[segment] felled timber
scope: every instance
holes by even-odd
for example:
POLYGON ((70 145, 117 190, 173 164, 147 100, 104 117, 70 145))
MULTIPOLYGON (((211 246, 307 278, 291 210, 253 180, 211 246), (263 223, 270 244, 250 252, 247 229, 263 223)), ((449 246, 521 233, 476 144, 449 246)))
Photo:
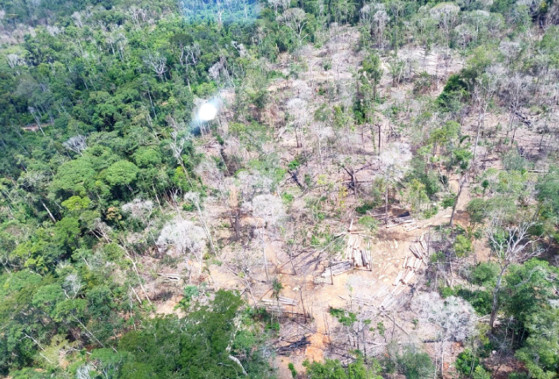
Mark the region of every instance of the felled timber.
POLYGON ((421 256, 412 245, 411 247, 410 245, 409 249, 413 254, 416 258, 421 259, 421 256))
POLYGON ((408 271, 408 273, 407 273, 402 281, 405 285, 409 284, 414 277, 415 276, 415 272, 413 271, 408 271))
POLYGON ((169 273, 158 273, 158 275, 163 277, 168 280, 173 281, 179 281, 181 278, 179 274, 169 273))
POLYGON ((287 298, 288 297, 279 296, 278 300, 280 304, 292 306, 296 306, 298 303, 299 302, 295 299, 287 298))
POLYGON ((364 268, 365 267, 366 267, 370 268, 371 264, 370 256, 369 255, 366 250, 361 250, 361 255, 364 268))
POLYGON ((279 355, 283 355, 285 356, 289 355, 293 352, 295 351, 303 348, 310 344, 310 342, 307 337, 308 336, 304 336, 300 339, 292 342, 288 342, 288 344, 280 347, 276 350, 279 355))
POLYGON ((401 280, 404 274, 404 271, 400 271, 397 276, 393 284, 395 286, 397 286, 401 280))
POLYGON ((348 261, 341 261, 343 262, 338 262, 334 263, 329 267, 327 267, 325 271, 320 275, 325 278, 330 277, 330 275, 336 276, 344 273, 348 271, 352 270, 353 267, 352 262, 348 261))

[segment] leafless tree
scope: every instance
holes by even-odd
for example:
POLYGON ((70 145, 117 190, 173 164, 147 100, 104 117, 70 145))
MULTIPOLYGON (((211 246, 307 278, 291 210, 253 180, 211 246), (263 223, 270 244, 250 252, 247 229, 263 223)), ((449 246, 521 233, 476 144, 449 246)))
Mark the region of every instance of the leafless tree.
POLYGON ((83 151, 87 148, 86 137, 82 135, 78 135, 73 137, 72 137, 63 143, 63 146, 67 149, 81 155, 83 155, 83 151))
POLYGON ((188 253, 193 254, 198 261, 198 269, 200 274, 202 271, 204 254, 206 250, 206 243, 205 232, 203 228, 195 224, 194 222, 177 217, 176 219, 164 226, 156 242, 156 246, 161 253, 166 252, 169 248, 173 248, 180 254, 184 254, 188 253))
POLYGON ((502 285, 502 280, 508 269, 513 264, 519 264, 542 253, 543 249, 539 246, 537 238, 533 238, 529 232, 531 228, 536 224, 532 221, 523 221, 516 225, 509 226, 503 225, 502 217, 498 214, 493 217, 490 226, 487 231, 487 236, 490 247, 497 260, 500 270, 498 274, 492 296, 492 308, 489 325, 493 329, 497 314, 500 308, 499 297, 502 285))
POLYGON ((263 257, 263 261, 266 273, 267 281, 269 279, 268 259, 266 253, 266 245, 265 241, 269 234, 275 232, 276 228, 286 219, 286 212, 282 200, 278 197, 270 194, 261 194, 253 198, 252 201, 244 203, 243 208, 246 213, 251 213, 256 219, 259 226, 256 232, 259 238, 262 250, 263 257))
POLYGON ((167 69, 167 59, 158 52, 151 52, 146 56, 144 58, 144 64, 154 72, 162 80, 164 80, 167 69))
POLYGON ((475 333, 476 316, 473 307, 466 300, 453 296, 443 299, 435 292, 429 293, 422 293, 412 299, 411 308, 418 317, 419 323, 428 322, 436 327, 437 342, 439 343, 437 354, 437 365, 442 375, 443 374, 444 362, 444 353, 449 342, 463 342, 475 333))
POLYGON ((139 220, 145 223, 150 217, 153 211, 154 205, 151 200, 143 200, 136 198, 130 202, 123 205, 122 208, 123 213, 128 215, 134 219, 139 220))
POLYGON ((210 244, 211 249, 213 254, 216 254, 216 251, 211 232, 205 217, 201 210, 200 203, 200 197, 199 193, 195 192, 189 192, 184 195, 184 199, 191 202, 196 208, 199 220, 202 223, 204 232, 210 244))
POLYGON ((438 22, 439 26, 443 31, 448 41, 450 38, 450 33, 456 22, 460 9, 456 4, 448 2, 436 4, 430 11, 430 14, 433 19, 438 22))
POLYGON ((288 7, 290 3, 290 1, 288 0, 268 0, 268 4, 274 9, 274 12, 277 16, 277 13, 278 9, 282 10, 288 7))
POLYGON ((289 115, 291 119, 290 124, 293 128, 295 132, 296 142, 298 148, 303 146, 302 141, 302 129, 307 126, 310 121, 310 116, 307 102, 299 98, 293 98, 288 101, 286 107, 289 115))
POLYGON ((361 22, 367 27, 371 34, 371 36, 375 38, 376 42, 380 47, 382 49, 384 45, 385 37, 385 33, 386 27, 390 19, 387 12, 386 13, 385 5, 381 3, 371 3, 363 6, 360 11, 361 22))
POLYGON ((33 117, 39 129, 43 135, 45 135, 44 131, 41 125, 41 115, 40 111, 36 108, 32 106, 29 106, 28 109, 29 112, 33 117))
POLYGON ((520 106, 526 102, 526 98, 528 94, 528 78, 515 71, 514 74, 503 77, 504 81, 502 84, 501 95, 507 103, 509 110, 509 124, 507 132, 507 138, 510 132, 512 132, 511 140, 511 144, 514 144, 514 142, 518 126, 518 120, 520 113, 520 106))
POLYGON ((307 22, 306 18, 306 14, 304 10, 300 8, 288 8, 283 14, 278 17, 278 21, 282 22, 292 30, 297 35, 299 44, 300 45, 306 36, 303 34, 305 26, 307 22))
POLYGON ((385 37, 385 33, 386 27, 390 19, 387 13, 384 9, 384 7, 379 7, 373 16, 373 32, 376 39, 381 49, 385 48, 384 47, 385 37))
POLYGON ((73 299, 75 298, 83 287, 83 284, 78 274, 76 273, 70 273, 66 275, 62 287, 66 296, 73 299))
POLYGON ((105 39, 107 43, 110 46, 111 52, 114 55, 118 54, 121 60, 124 60, 124 54, 125 48, 128 42, 126 36, 121 31, 117 30, 118 31, 108 33, 105 39))
POLYGON ((388 198, 389 190, 403 178, 409 167, 409 163, 412 157, 409 145, 404 143, 393 143, 383 150, 380 154, 378 158, 380 166, 379 170, 385 186, 385 222, 388 223, 388 198))
POLYGON ((148 13, 145 9, 139 8, 135 6, 131 6, 129 9, 129 14, 135 26, 138 27, 143 23, 145 23, 147 20, 148 13))
POLYGON ((6 58, 8 66, 13 69, 16 68, 16 67, 24 64, 24 62, 18 54, 12 53, 6 55, 6 58))
POLYGON ((464 50, 474 39, 474 35, 475 35, 474 31, 470 25, 466 24, 459 24, 454 30, 455 33, 459 43, 464 50))
POLYGON ((489 104, 498 87, 498 83, 503 75, 501 67, 497 66, 493 66, 486 70, 486 73, 476 78, 475 85, 473 91, 473 99, 478 111, 478 115, 476 129, 476 135, 473 152, 472 165, 475 169, 477 154, 477 149, 479 144, 480 134, 483 129, 486 115, 489 104))
POLYGON ((83 28, 84 24, 83 23, 83 19, 81 13, 77 12, 74 12, 71 16, 74 21, 75 25, 79 28, 83 28))

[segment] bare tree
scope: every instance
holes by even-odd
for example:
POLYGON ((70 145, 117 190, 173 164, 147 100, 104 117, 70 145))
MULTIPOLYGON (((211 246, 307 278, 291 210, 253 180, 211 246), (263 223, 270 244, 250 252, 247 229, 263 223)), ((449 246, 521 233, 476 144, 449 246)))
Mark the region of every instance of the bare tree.
POLYGON ((151 200, 146 200, 144 201, 138 198, 136 198, 130 202, 123 205, 122 208, 123 213, 128 215, 134 219, 139 220, 145 223, 150 217, 153 211, 154 205, 151 200))
POLYGON ((150 52, 144 59, 144 64, 154 72, 162 80, 164 80, 167 69, 167 59, 158 52, 150 52))
POLYGON ((542 248, 538 246, 538 239, 533 238, 529 232, 530 228, 534 226, 536 222, 530 221, 523 221, 517 225, 509 226, 502 225, 502 221, 500 215, 496 215, 493 219, 487 233, 488 242, 496 258, 500 269, 495 286, 493 291, 492 308, 489 325, 493 329, 497 314, 500 307, 499 298, 502 285, 502 280, 508 269, 513 264, 518 264, 537 256, 543 252, 542 248))
POLYGON ((288 0, 268 0, 268 4, 274 9, 274 12, 277 16, 277 13, 278 9, 282 10, 288 7, 290 3, 290 1, 288 0))
MULTIPOLYGON (((11 69, 15 69, 17 67, 25 64, 24 60, 17 54, 13 53, 6 55, 7 64, 11 69)), ((18 76, 19 74, 19 69, 17 72, 18 76)))
POLYGON ((68 139, 68 140, 63 143, 63 146, 67 149, 76 153, 82 155, 83 151, 87 148, 86 137, 82 135, 78 135, 68 139))
POLYGON ((473 99, 478 111, 478 115, 476 129, 476 136, 474 146, 472 162, 472 167, 475 167, 476 163, 477 153, 481 131, 483 130, 487 110, 491 100, 498 86, 498 82, 502 76, 502 71, 500 67, 495 66, 489 68, 487 72, 476 78, 475 85, 473 91, 473 99))
POLYGON ((37 125, 37 126, 43 135, 45 135, 45 134, 41 125, 41 112, 36 108, 32 106, 28 106, 28 110, 31 114, 33 117, 37 125))
POLYGON ((507 138, 510 132, 512 132, 511 140, 511 144, 514 144, 516 133, 518 126, 518 118, 521 117, 520 112, 520 106, 525 103, 526 98, 528 94, 528 78, 515 71, 514 74, 504 77, 505 81, 501 90, 501 94, 507 103, 509 110, 509 124, 507 132, 507 138))
POLYGON ((373 32, 376 39, 381 49, 385 48, 384 47, 385 37, 385 33, 386 27, 390 19, 387 13, 383 7, 377 10, 373 17, 373 32))
POLYGON ((414 298, 411 305, 411 310, 417 314, 420 322, 428 322, 436 327, 437 342, 439 342, 437 353, 437 365, 443 375, 444 361, 444 353, 449 342, 462 342, 475 333, 476 318, 474 309, 466 300, 453 296, 443 299, 435 292, 430 293, 422 293, 414 298))
POLYGON ((210 244, 211 249, 213 254, 217 253, 214 245, 213 240, 210 229, 206 220, 201 210, 200 203, 200 194, 196 192, 189 192, 184 195, 185 200, 190 201, 195 207, 197 211, 198 217, 203 226, 203 229, 210 244))
POLYGON ((378 158, 380 165, 381 178, 383 179, 385 187, 385 223, 388 223, 388 200, 389 190, 403 178, 409 166, 409 161, 411 160, 412 156, 409 145, 404 143, 394 143, 385 148, 378 158))
POLYGON ((293 128, 295 132, 296 142, 298 148, 302 146, 302 129, 307 126, 310 121, 311 116, 308 109, 308 105, 306 101, 299 98, 293 98, 287 102, 287 110, 288 114, 291 118, 290 124, 293 128))
POLYGON ((156 246, 161 253, 165 252, 171 247, 181 254, 189 253, 194 255, 198 261, 198 269, 200 274, 202 271, 204 254, 206 250, 206 242, 204 229, 189 220, 185 220, 179 217, 164 226, 156 242, 156 246))
POLYGON ((450 38, 450 33, 454 26, 458 17, 460 9, 456 4, 448 2, 444 2, 436 5, 430 10, 430 14, 433 19, 438 22, 439 26, 443 31, 446 37, 448 42, 450 38))
POLYGON ((71 16, 75 24, 78 28, 83 28, 84 24, 83 23, 83 19, 81 13, 77 12, 74 12, 71 16))
POLYGON ((266 248, 265 239, 270 232, 274 232, 277 227, 285 220, 286 216, 285 208, 281 199, 271 194, 263 194, 255 196, 250 202, 248 202, 242 205, 246 213, 251 212, 253 216, 257 219, 259 226, 256 232, 259 237, 263 255, 263 261, 267 280, 269 280, 268 260, 266 254, 266 248))
POLYGON ((385 5, 381 3, 373 3, 371 4, 367 4, 362 7, 360 11, 361 22, 368 28, 372 37, 374 37, 377 43, 380 47, 382 49, 384 45, 386 27, 390 19, 385 9, 385 5))
POLYGON ((306 18, 306 14, 304 10, 300 8, 288 8, 282 15, 278 17, 278 21, 282 22, 287 26, 297 35, 299 44, 300 46, 306 35, 303 34, 305 26, 307 22, 306 18))
POLYGON ((129 9, 129 14, 135 26, 138 27, 142 24, 140 23, 145 23, 148 15, 146 10, 139 8, 135 6, 131 6, 129 9))

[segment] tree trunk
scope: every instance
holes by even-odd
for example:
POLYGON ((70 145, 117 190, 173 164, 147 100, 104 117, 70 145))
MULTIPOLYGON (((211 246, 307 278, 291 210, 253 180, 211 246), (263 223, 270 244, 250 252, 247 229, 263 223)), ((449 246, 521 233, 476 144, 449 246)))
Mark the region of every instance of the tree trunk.
POLYGON ((459 181, 459 189, 453 206, 450 220, 449 225, 450 228, 454 227, 453 226, 454 219, 457 206, 464 186, 467 181, 467 174, 463 172, 462 176, 459 181))
POLYGON ((380 154, 381 148, 381 125, 379 122, 378 127, 378 154, 380 154))
POLYGON ((49 209, 42 200, 41 203, 44 208, 47 212, 49 216, 53 223, 56 223, 56 220, 53 215, 49 209))
POLYGON ((495 287, 493 291, 492 309, 491 311, 489 325, 492 331, 494 328, 494 323, 496 319, 496 316, 500 306, 499 301, 499 295, 501 287, 502 279, 506 270, 506 266, 504 266, 501 270, 498 277, 495 287))
POLYGON ((388 224, 388 195, 389 189, 387 185, 385 192, 385 224, 388 224))

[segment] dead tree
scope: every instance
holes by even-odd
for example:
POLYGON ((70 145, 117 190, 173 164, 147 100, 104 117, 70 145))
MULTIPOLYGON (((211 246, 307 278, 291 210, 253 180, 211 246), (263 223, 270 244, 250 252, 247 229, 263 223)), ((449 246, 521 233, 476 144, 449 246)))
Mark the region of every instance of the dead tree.
POLYGON ((532 238, 529 232, 530 228, 534 226, 536 222, 528 221, 523 221, 517 225, 509 226, 503 226, 500 217, 496 216, 492 221, 487 233, 487 237, 492 251, 495 255, 500 269, 492 296, 492 307, 489 324, 492 330, 500 307, 499 301, 499 297, 502 285, 502 280, 508 269, 513 264, 518 264, 539 255, 544 251, 538 245, 538 239, 532 238))

